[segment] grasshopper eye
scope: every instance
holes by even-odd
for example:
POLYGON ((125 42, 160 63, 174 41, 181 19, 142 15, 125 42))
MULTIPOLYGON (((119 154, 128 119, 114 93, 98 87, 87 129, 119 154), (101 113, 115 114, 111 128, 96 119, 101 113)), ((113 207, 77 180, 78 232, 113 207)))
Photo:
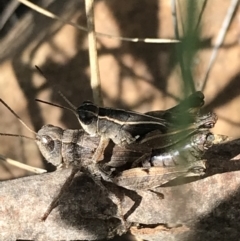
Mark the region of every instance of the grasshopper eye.
POLYGON ((90 125, 94 120, 96 117, 95 115, 90 112, 82 111, 78 111, 78 115, 81 122, 82 122, 86 125, 90 125))
POLYGON ((78 116, 81 122, 86 125, 90 125, 93 121, 97 119, 98 111, 98 107, 91 102, 89 101, 85 101, 77 110, 78 116))
POLYGON ((42 136, 42 139, 41 140, 44 145, 48 146, 48 149, 53 150, 54 148, 54 142, 52 138, 48 136, 42 136))
POLYGON ((61 141, 59 140, 57 140, 48 135, 37 135, 36 138, 36 142, 38 146, 40 151, 46 160, 50 163, 56 167, 60 166, 62 164, 61 147, 61 141))

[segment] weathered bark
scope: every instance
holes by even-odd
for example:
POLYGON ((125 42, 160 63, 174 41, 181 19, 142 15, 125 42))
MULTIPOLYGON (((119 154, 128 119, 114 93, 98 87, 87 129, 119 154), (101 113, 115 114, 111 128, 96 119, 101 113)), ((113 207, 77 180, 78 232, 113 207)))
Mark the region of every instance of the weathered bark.
MULTIPOLYGON (((128 214, 127 220, 133 224, 130 230, 133 234, 146 240, 225 240, 226 236, 231 240, 237 240, 240 234, 240 194, 239 190, 240 182, 240 164, 237 159, 230 161, 230 159, 239 154, 239 140, 212 148, 207 157, 209 165, 207 176, 202 179, 185 184, 158 188, 158 192, 163 193, 163 199, 157 193, 140 191, 136 195, 128 190, 122 201, 123 211, 128 214), (138 207, 133 207, 135 199, 138 207)), ((114 216, 117 210, 115 205, 107 198, 103 194, 92 180, 81 174, 77 175, 72 185, 63 195, 56 207, 45 222, 41 222, 40 218, 43 214, 63 183, 70 173, 70 169, 47 174, 37 175, 4 182, 0 183, 0 240, 32 239, 37 240, 95 240, 112 237, 121 231, 120 221, 116 218, 104 219, 104 217, 114 216)))

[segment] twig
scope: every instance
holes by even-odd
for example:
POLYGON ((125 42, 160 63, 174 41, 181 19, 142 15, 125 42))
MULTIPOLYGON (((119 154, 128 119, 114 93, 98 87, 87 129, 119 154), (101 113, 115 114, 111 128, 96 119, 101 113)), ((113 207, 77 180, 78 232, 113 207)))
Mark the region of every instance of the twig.
POLYGON ((218 52, 219 49, 222 44, 229 26, 231 22, 233 16, 238 4, 239 0, 232 0, 228 9, 227 13, 223 22, 220 30, 217 37, 216 42, 213 48, 211 56, 208 64, 207 69, 203 78, 201 82, 200 81, 200 86, 199 88, 202 92, 205 89, 209 75, 209 74, 214 63, 216 59, 218 52))
POLYGON ((85 0, 85 6, 87 19, 88 29, 88 33, 89 53, 90 66, 91 78, 91 86, 93 93, 93 99, 96 104, 103 106, 103 101, 101 93, 101 83, 99 69, 97 52, 97 48, 95 32, 94 15, 94 0, 85 0))
MULTIPOLYGON (((40 7, 37 5, 32 3, 27 0, 18 0, 18 1, 32 9, 37 12, 41 13, 41 14, 53 19, 55 19, 59 21, 64 24, 72 26, 78 29, 83 31, 88 32, 88 30, 87 28, 77 24, 70 21, 65 20, 62 18, 45 9, 40 7)), ((118 36, 113 35, 99 32, 95 32, 97 37, 104 37, 116 39, 120 39, 121 41, 136 42, 155 43, 178 43, 181 41, 174 39, 169 39, 149 38, 130 38, 126 37, 118 36)))
POLYGON ((179 38, 179 33, 178 28, 177 17, 176 4, 176 0, 171 0, 171 8, 173 23, 174 30, 175 36, 178 40, 179 38))
POLYGON ((18 7, 20 4, 17 0, 13 0, 11 1, 10 1, 3 11, 0 16, 0 29, 1 31, 4 27, 6 23, 18 7))
POLYGON ((204 0, 203 5, 202 3, 201 13, 200 11, 198 19, 195 30, 197 32, 200 25, 201 20, 205 9, 206 9, 207 1, 208 0, 204 0))
POLYGON ((14 159, 7 158, 1 155, 0 156, 0 160, 1 160, 7 163, 22 169, 38 174, 46 173, 47 171, 44 169, 39 168, 24 164, 18 161, 12 160, 14 159))

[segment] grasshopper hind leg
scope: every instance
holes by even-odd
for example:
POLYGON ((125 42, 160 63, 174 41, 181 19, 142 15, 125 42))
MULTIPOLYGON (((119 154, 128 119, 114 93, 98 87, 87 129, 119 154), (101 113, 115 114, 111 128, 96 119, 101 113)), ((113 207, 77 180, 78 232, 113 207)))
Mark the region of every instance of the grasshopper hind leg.
POLYGON ((70 175, 69 176, 66 180, 62 187, 61 188, 59 192, 54 198, 43 215, 40 219, 41 221, 45 221, 48 217, 53 209, 58 205, 58 202, 61 197, 65 191, 69 188, 72 182, 74 177, 77 173, 80 170, 76 168, 73 168, 70 175))
MULTIPOLYGON (((103 193, 103 195, 107 197, 115 204, 117 208, 117 213, 114 215, 108 217, 111 218, 116 218, 120 220, 124 231, 122 232, 126 232, 128 229, 129 225, 124 216, 122 208, 121 199, 120 195, 118 195, 116 194, 118 190, 110 185, 112 184, 108 182, 109 180, 105 182, 107 186, 104 185, 101 179, 101 176, 99 175, 89 175, 91 174, 87 175, 98 185, 103 193), (107 184, 111 184, 109 185, 107 184), (114 188, 114 192, 113 190, 114 188)), ((115 185, 115 184, 112 185, 116 186, 115 185)))

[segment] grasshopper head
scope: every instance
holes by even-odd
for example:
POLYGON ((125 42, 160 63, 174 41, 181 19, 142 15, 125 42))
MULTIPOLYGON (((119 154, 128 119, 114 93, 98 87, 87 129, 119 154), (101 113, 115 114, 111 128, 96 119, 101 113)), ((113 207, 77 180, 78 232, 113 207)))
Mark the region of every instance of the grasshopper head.
POLYGON ((97 130, 98 114, 99 110, 98 107, 91 102, 89 101, 84 101, 80 107, 78 108, 77 109, 77 113, 79 121, 82 127, 86 132, 92 136, 96 136, 97 134, 97 130))
POLYGON ((62 154, 61 156, 62 140, 63 130, 59 127, 58 127, 51 125, 44 125, 38 132, 36 136, 36 142, 38 146, 40 151, 46 160, 50 163, 56 167, 60 167, 63 163, 62 154))

